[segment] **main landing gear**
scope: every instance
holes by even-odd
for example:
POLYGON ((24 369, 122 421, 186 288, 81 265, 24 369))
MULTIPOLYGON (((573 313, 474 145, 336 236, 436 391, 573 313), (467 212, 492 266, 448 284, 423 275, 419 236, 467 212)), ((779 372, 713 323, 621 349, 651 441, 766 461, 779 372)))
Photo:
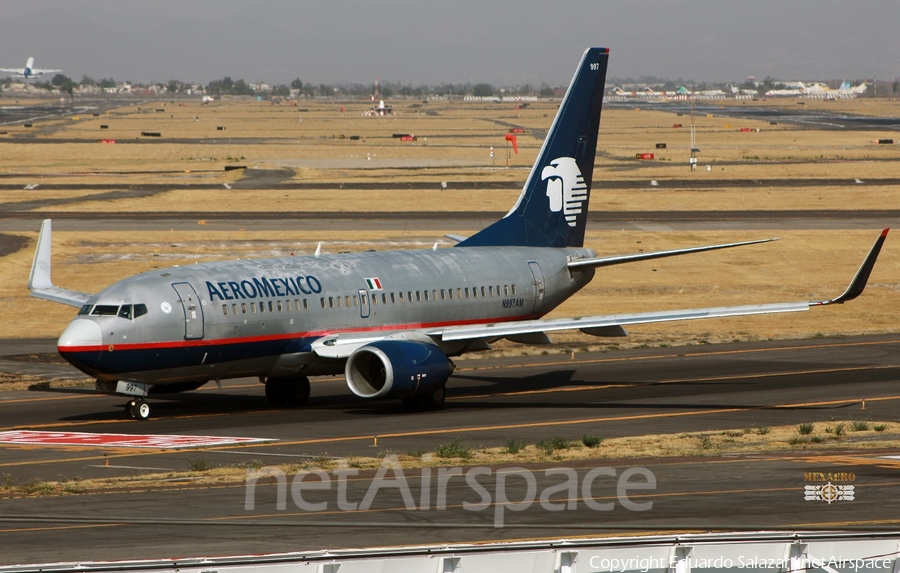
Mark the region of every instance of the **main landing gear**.
POLYGON ((302 377, 284 378, 276 378, 270 377, 266 379, 265 386, 265 392, 266 396, 271 403, 278 406, 287 407, 295 407, 304 404, 310 396, 310 383, 308 377, 300 376, 302 377))
POLYGON ((446 389, 444 385, 431 393, 420 394, 402 398, 401 401, 407 408, 417 410, 439 410, 444 408, 446 397, 446 389))
POLYGON ((135 398, 137 399, 132 399, 127 403, 125 408, 127 417, 138 420, 147 420, 150 415, 150 406, 146 401, 141 398, 135 398))

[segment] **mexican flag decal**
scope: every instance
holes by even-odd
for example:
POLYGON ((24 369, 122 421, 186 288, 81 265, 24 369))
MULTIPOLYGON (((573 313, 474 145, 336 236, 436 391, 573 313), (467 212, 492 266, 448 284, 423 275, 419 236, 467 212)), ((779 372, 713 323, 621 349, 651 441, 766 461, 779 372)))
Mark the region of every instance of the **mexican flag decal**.
POLYGON ((369 290, 382 290, 382 284, 380 280, 376 277, 374 278, 365 278, 366 283, 369 290))

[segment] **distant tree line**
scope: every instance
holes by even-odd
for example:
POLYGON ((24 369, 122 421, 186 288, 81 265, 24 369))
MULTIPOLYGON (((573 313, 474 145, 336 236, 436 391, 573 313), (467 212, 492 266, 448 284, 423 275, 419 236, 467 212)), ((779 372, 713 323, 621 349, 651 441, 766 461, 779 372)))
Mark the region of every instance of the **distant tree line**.
MULTIPOLYGON (((414 86, 397 82, 380 82, 376 90, 375 83, 312 84, 303 82, 298 77, 289 83, 270 86, 263 84, 252 84, 242 79, 233 80, 229 75, 221 79, 212 81, 205 85, 173 79, 161 84, 131 84, 135 88, 151 88, 171 94, 191 93, 195 94, 204 93, 214 96, 232 95, 239 96, 333 98, 363 99, 375 96, 385 99, 393 98, 460 97, 471 95, 482 97, 494 97, 502 95, 506 97, 527 96, 553 97, 564 90, 566 86, 552 86, 546 83, 536 86, 528 84, 500 87, 487 83, 447 83, 414 86)), ((655 89, 673 91, 682 85, 691 90, 727 89, 730 84, 745 90, 755 90, 762 94, 785 83, 770 76, 760 80, 749 79, 743 82, 725 83, 697 82, 691 79, 678 78, 674 80, 652 76, 641 76, 637 79, 612 77, 607 79, 607 86, 651 86, 655 89)), ((62 74, 57 74, 48 81, 34 82, 35 87, 63 92, 72 95, 77 88, 92 87, 102 89, 115 88, 121 83, 111 78, 95 79, 85 75, 77 82, 62 74)), ((870 81, 869 95, 900 95, 900 80, 892 78, 875 83, 870 81)), ((9 86, 15 78, 8 77, 0 80, 0 84, 9 86)), ((840 81, 829 81, 837 86, 840 81)), ((861 80, 855 80, 851 83, 858 84, 861 80)))

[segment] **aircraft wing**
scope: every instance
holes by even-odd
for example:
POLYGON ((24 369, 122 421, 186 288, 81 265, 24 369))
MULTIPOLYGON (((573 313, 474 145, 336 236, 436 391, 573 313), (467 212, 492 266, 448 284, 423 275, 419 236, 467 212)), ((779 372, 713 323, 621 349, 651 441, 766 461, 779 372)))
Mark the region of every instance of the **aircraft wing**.
POLYGON ((622 327, 627 325, 708 318, 805 311, 811 307, 843 303, 854 299, 862 293, 889 230, 885 229, 877 239, 848 287, 840 296, 826 300, 725 307, 719 307, 598 316, 494 323, 475 325, 445 327, 428 331, 429 336, 446 341, 516 336, 554 331, 578 329, 585 333, 603 336, 621 336, 625 334, 622 327))
POLYGON ((582 259, 576 259, 571 261, 567 264, 568 268, 574 270, 594 267, 595 268, 667 257, 685 254, 702 252, 742 246, 775 241, 779 239, 771 238, 773 239, 766 239, 742 242, 663 251, 606 257, 582 259))
POLYGON ((0 68, 0 72, 16 74, 23 75, 25 70, 22 68, 0 68))
POLYGON ((59 73, 63 71, 60 69, 32 69, 32 74, 35 75, 41 75, 51 73, 59 73))
POLYGON ((31 296, 42 299, 78 307, 83 306, 92 295, 87 293, 55 287, 51 280, 51 219, 45 219, 42 224, 28 284, 31 296))

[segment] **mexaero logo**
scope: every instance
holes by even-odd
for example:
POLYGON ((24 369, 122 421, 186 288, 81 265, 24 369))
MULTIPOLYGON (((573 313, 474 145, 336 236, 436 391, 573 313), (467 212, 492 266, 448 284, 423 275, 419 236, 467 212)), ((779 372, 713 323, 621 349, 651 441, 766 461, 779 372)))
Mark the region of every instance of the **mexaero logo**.
POLYGON ((558 212, 563 211, 567 224, 571 227, 576 227, 576 216, 582 213, 582 206, 587 200, 587 186, 574 158, 568 157, 563 157, 552 160, 542 171, 541 176, 542 180, 547 180, 547 188, 546 193, 549 199, 549 207, 552 212, 558 212))

